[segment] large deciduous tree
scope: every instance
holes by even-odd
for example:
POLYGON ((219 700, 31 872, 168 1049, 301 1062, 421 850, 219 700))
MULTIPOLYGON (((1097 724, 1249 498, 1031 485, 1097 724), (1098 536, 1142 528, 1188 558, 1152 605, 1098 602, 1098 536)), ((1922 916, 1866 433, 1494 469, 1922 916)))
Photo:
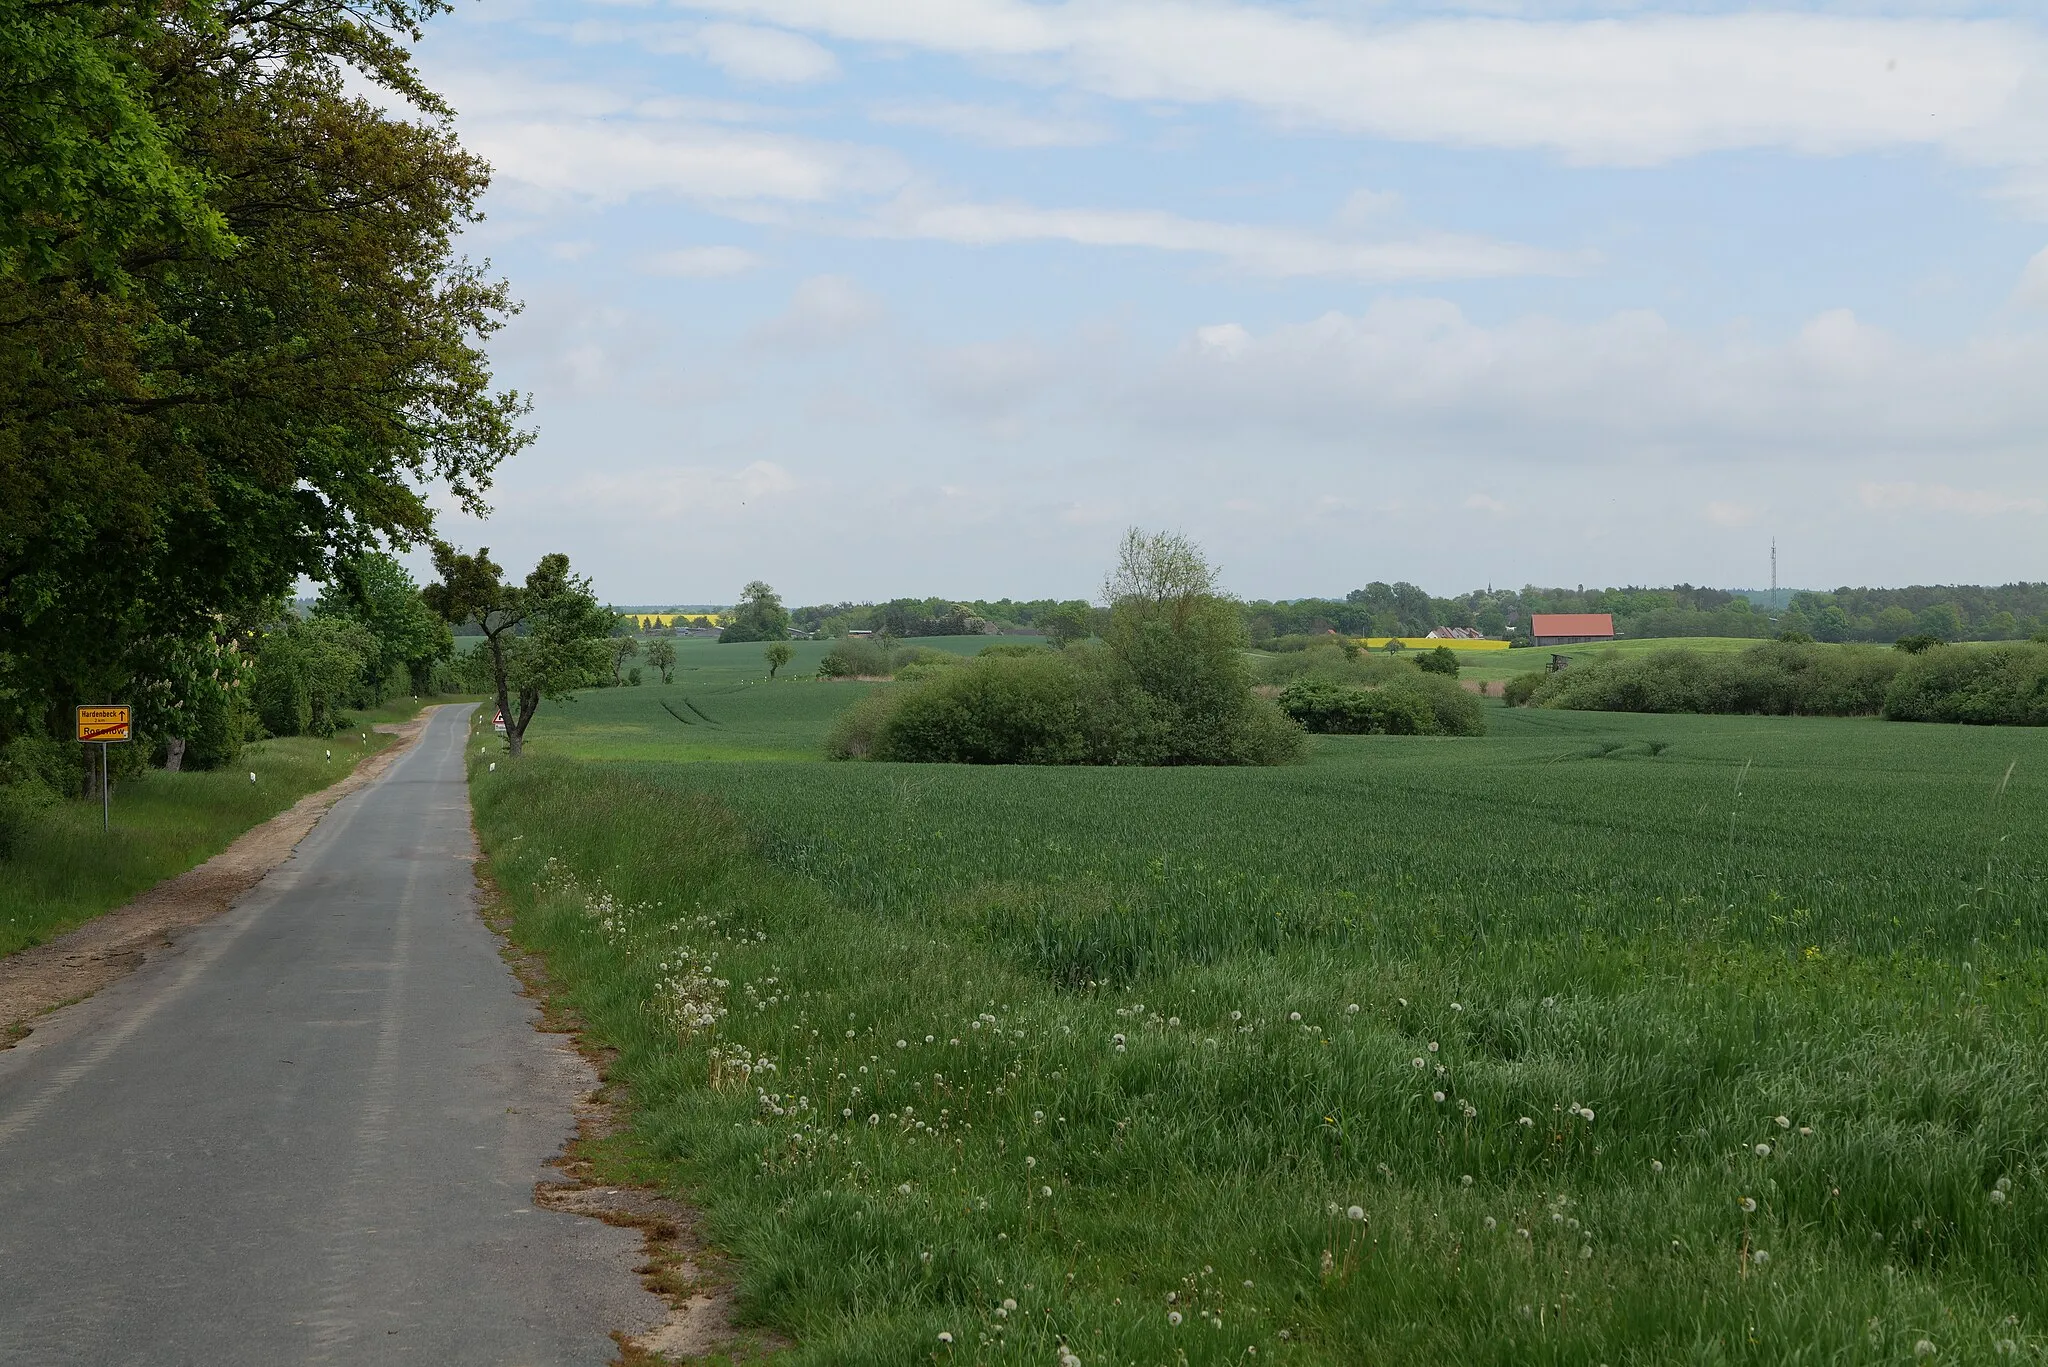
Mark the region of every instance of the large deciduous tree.
POLYGON ((572 574, 566 554, 545 554, 521 584, 506 582, 501 567, 488 559, 488 547, 468 556, 437 542, 433 559, 441 580, 420 591, 429 607, 452 625, 475 625, 485 637, 498 712, 505 720, 508 747, 513 757, 523 754, 523 738, 542 701, 565 701, 574 690, 602 680, 610 658, 608 640, 615 616, 598 603, 586 578, 572 574))
POLYGON ((426 489, 437 481, 475 511, 498 463, 526 442, 521 397, 494 389, 481 346, 513 308, 503 286, 455 254, 454 235, 475 218, 488 170, 455 142, 446 108, 413 74, 406 47, 439 0, 77 0, 76 4, 0 0, 0 692, 15 699, 0 731, 57 724, 71 703, 188 685, 150 672, 236 617, 382 542, 417 545, 432 529, 426 489), (348 92, 349 80, 411 103, 404 118, 348 92))

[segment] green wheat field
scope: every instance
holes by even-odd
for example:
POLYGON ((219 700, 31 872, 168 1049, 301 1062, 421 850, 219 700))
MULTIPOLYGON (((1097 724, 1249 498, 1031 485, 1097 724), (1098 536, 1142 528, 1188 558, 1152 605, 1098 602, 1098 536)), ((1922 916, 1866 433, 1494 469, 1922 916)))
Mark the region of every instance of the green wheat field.
POLYGON ((1534 1364, 2012 1362, 2048 1357, 2048 969, 2042 919, 2048 868, 2048 735, 1851 720, 1640 716, 1489 709, 1485 738, 1324 737, 1305 766, 1259 770, 1056 770, 829 764, 815 758, 832 717, 873 685, 766 678, 758 648, 683 641, 675 683, 595 692, 541 714, 524 762, 506 765, 481 730, 471 752, 477 823, 521 941, 541 952, 635 1101, 633 1126, 603 1150, 611 1179, 656 1182, 698 1205, 737 1282, 742 1314, 800 1363, 1326 1363, 1534 1364))

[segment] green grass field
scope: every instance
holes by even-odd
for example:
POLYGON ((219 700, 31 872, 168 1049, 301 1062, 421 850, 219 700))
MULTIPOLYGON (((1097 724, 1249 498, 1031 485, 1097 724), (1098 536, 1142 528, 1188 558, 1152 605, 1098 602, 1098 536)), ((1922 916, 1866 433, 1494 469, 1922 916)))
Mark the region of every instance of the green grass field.
MULTIPOLYGON (((542 951, 638 1103, 631 1130, 606 1143, 609 1174, 679 1188, 736 1258, 744 1312, 794 1339, 794 1363, 1057 1362, 1062 1346, 1086 1363, 1858 1363, 2040 1360, 2048 1343, 2048 1077, 2038 1063, 2048 1012, 2042 912, 2048 881, 2048 735, 1854 721, 1490 711, 1486 738, 1324 737, 1308 765, 1276 770, 1049 770, 731 762, 708 737, 641 716, 643 687, 542 713, 530 761, 472 777, 480 829, 521 939, 542 951)), ((706 667, 691 698, 763 757, 805 758, 848 685, 720 683, 706 667)))
POLYGON ((218 853, 242 833, 290 807, 302 797, 343 777, 357 760, 387 747, 394 738, 366 729, 373 723, 403 721, 416 713, 418 704, 404 698, 384 708, 355 715, 356 729, 326 740, 310 737, 272 739, 246 746, 241 762, 230 770, 169 774, 152 769, 116 783, 111 806, 111 830, 103 833, 100 803, 69 800, 45 812, 10 859, 0 863, 0 956, 39 944, 124 903, 161 880, 180 874, 218 853))

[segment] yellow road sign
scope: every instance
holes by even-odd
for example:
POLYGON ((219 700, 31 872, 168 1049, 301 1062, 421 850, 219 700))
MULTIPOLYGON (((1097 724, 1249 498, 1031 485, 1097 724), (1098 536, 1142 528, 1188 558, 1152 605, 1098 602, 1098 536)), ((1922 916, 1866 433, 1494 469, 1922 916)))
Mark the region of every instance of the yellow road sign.
POLYGON ((81 706, 77 708, 77 741, 104 743, 131 741, 132 719, 131 708, 125 705, 115 706, 81 706))

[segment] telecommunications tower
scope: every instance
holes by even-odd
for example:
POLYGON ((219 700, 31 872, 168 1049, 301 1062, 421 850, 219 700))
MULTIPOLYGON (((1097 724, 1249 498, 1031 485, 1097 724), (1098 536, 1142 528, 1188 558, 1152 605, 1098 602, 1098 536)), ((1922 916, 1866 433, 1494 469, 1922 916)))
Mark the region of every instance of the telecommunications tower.
POLYGON ((1778 585, 1777 562, 1775 539, 1773 536, 1770 546, 1770 561, 1771 569, 1770 592, 1770 605, 1772 610, 1777 609, 1778 585))

